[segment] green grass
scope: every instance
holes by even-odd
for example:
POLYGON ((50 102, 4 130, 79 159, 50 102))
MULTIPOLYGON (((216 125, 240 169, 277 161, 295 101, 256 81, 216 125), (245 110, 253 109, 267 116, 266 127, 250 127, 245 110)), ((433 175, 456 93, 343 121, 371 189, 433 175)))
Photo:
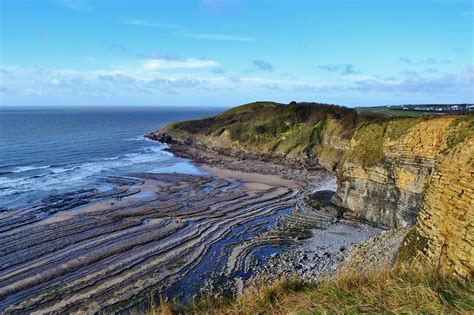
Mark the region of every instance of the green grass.
MULTIPOLYGON (((246 152, 282 155, 290 157, 318 157, 338 160, 340 151, 326 148, 320 145, 323 137, 330 137, 338 140, 333 143, 340 143, 339 139, 349 140, 358 126, 376 118, 370 115, 358 115, 356 110, 334 105, 310 103, 284 104, 269 102, 256 102, 233 108, 213 117, 176 123, 166 126, 168 131, 177 136, 191 136, 203 142, 216 144, 218 148, 225 149, 240 150, 246 152)), ((331 160, 326 165, 332 165, 337 164, 331 160)))
POLYGON ((474 288, 472 280, 462 280, 453 276, 441 275, 433 271, 422 271, 418 268, 399 268, 391 271, 380 271, 363 275, 355 273, 341 274, 334 278, 317 284, 295 279, 282 280, 270 285, 263 282, 246 289, 242 296, 234 300, 209 297, 202 297, 196 300, 189 305, 181 308, 169 303, 163 306, 167 314, 356 314, 365 313, 388 314, 411 313, 419 314, 434 313, 438 314, 469 313, 474 312, 474 288))
POLYGON ((385 107, 360 107, 355 109, 360 113, 375 113, 380 114, 386 117, 424 117, 438 115, 440 115, 436 113, 419 111, 412 110, 408 110, 392 109, 385 107))
POLYGON ((277 108, 283 106, 284 106, 284 104, 272 102, 264 101, 258 101, 260 102, 256 102, 239 106, 234 107, 218 115, 218 117, 221 117, 237 115, 245 113, 250 113, 256 110, 263 108, 277 108))
POLYGON ((469 114, 471 115, 462 116, 456 119, 452 122, 450 127, 457 131, 452 133, 448 136, 447 143, 447 148, 448 150, 452 148, 458 144, 464 141, 465 138, 470 137, 474 135, 474 114, 469 114))
POLYGON ((356 141, 356 145, 350 150, 348 150, 343 158, 345 162, 350 161, 361 162, 364 167, 370 167, 374 166, 382 161, 384 157, 383 148, 384 141, 387 139, 394 141, 399 139, 404 135, 414 126, 426 118, 403 117, 405 118, 398 117, 370 123, 359 128, 354 135, 354 140, 356 141))
POLYGON ((413 227, 407 234, 398 253, 397 259, 398 263, 404 263, 410 261, 416 257, 419 253, 425 253, 428 245, 428 239, 419 233, 417 228, 413 227))
MULTIPOLYGON (((204 143, 211 143, 223 150, 228 149, 250 153, 283 156, 290 158, 308 158, 316 160, 329 170, 334 170, 342 159, 342 163, 350 161, 368 168, 383 162, 384 158, 383 145, 385 141, 394 141, 401 138, 414 126, 424 120, 431 118, 425 112, 394 110, 386 108, 358 108, 357 110, 333 105, 309 103, 283 104, 268 102, 256 102, 233 108, 213 117, 174 123, 167 126, 168 131, 177 136, 186 136, 193 137, 204 143), (357 144, 347 151, 343 152, 352 138, 357 144), (390 115, 380 114, 389 111, 390 115)), ((451 148, 472 134, 474 129, 473 115, 454 120, 452 129, 457 131, 450 134, 448 140, 448 147, 451 148)))

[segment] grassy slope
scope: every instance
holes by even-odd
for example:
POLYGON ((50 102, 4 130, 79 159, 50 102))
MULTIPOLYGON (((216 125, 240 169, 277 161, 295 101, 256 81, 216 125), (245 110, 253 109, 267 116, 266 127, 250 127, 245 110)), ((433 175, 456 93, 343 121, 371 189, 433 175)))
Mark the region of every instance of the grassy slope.
MULTIPOLYGON (((166 127, 167 131, 173 135, 192 137, 221 150, 228 150, 257 155, 270 155, 276 157, 283 157, 301 162, 317 162, 327 169, 334 171, 342 164, 349 161, 365 168, 376 165, 384 161, 383 142, 388 139, 392 141, 401 138, 415 125, 426 120, 437 119, 438 115, 426 116, 405 116, 396 116, 388 117, 370 110, 356 110, 338 106, 312 103, 301 103, 288 105, 269 102, 257 102, 236 107, 213 117, 171 124, 166 127)), ((453 146, 472 134, 474 129, 474 114, 457 117, 451 126, 448 144, 453 146)))
POLYGON ((367 275, 349 274, 343 274, 329 280, 316 284, 293 279, 280 281, 272 285, 260 284, 247 289, 242 296, 235 300, 208 298, 197 300, 186 308, 179 308, 170 303, 162 305, 162 314, 178 314, 182 313, 193 314, 327 314, 390 313, 468 313, 474 311, 474 287, 473 282, 459 279, 453 276, 439 275, 432 271, 422 272, 409 268, 399 268, 392 271, 381 271, 367 275))
POLYGON ((371 123, 360 127, 354 134, 353 140, 356 145, 352 147, 352 150, 346 151, 343 158, 343 162, 348 160, 360 163, 365 167, 373 166, 383 160, 383 143, 385 139, 396 140, 408 132, 411 127, 427 118, 403 117, 397 117, 371 123))
MULTIPOLYGON (((352 139, 354 144, 351 150, 347 150, 341 160, 342 163, 349 161, 360 164, 364 167, 371 167, 384 160, 383 147, 384 139, 395 140, 400 138, 404 135, 409 132, 410 128, 423 121, 430 119, 436 119, 437 116, 430 117, 394 117, 376 121, 362 126, 356 130, 352 139)), ((461 142, 466 138, 474 134, 474 115, 458 116, 450 126, 450 133, 448 137, 448 149, 461 142)))
POLYGON ((376 113, 381 114, 387 117, 407 117, 405 116, 414 117, 419 117, 419 116, 423 117, 439 115, 440 114, 429 112, 425 112, 412 110, 408 110, 392 109, 385 107, 360 107, 356 109, 356 110, 361 113, 376 113))
POLYGON ((327 168, 332 169, 342 154, 343 146, 348 143, 357 127, 376 118, 375 114, 359 114, 353 109, 332 105, 304 103, 286 105, 270 102, 257 102, 236 107, 222 113, 216 116, 202 119, 175 123, 167 126, 167 132, 176 135, 190 135, 216 147, 232 149, 249 153, 268 154, 293 158, 315 158, 327 168))
MULTIPOLYGON (((188 136, 195 138, 216 148, 240 151, 246 153, 263 154, 307 161, 316 161, 329 170, 334 170, 341 161, 352 161, 361 164, 365 167, 373 166, 383 160, 382 148, 384 139, 389 138, 393 140, 401 137, 413 126, 424 120, 437 118, 434 116, 407 116, 407 112, 402 112, 403 116, 394 116, 394 111, 388 116, 373 110, 356 110, 338 106, 312 103, 301 103, 288 105, 269 102, 257 102, 236 107, 213 117, 171 124, 167 126, 167 131, 173 135, 188 136), (351 140, 357 144, 351 151, 347 150, 351 140)), ((460 140, 453 138, 453 143, 460 140)))

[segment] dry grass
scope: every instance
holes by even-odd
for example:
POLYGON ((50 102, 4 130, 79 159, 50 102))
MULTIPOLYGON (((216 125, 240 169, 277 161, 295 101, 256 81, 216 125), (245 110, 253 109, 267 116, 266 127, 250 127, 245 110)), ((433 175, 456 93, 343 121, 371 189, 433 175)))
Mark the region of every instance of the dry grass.
POLYGON ((184 309, 178 309, 166 303, 161 314, 307 314, 341 314, 376 313, 470 313, 474 312, 474 287, 472 281, 461 280, 453 276, 439 275, 432 271, 416 271, 406 268, 401 270, 379 272, 366 275, 343 274, 333 279, 317 284, 308 283, 295 279, 280 281, 270 286, 262 283, 246 290, 237 300, 230 300, 211 298, 203 298, 195 301, 184 309))

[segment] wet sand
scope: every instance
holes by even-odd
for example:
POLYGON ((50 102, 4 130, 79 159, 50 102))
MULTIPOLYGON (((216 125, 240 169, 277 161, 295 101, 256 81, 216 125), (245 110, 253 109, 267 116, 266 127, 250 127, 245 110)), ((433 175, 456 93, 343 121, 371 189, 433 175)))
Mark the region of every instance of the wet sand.
MULTIPOLYGON (((113 191, 99 194, 95 192, 78 192, 79 197, 71 196, 53 207, 47 204, 13 212, 0 218, 0 313, 19 312, 114 312, 131 309, 146 310, 151 300, 159 300, 160 294, 188 302, 199 293, 212 294, 235 294, 273 257, 280 257, 284 250, 291 252, 294 245, 300 246, 313 230, 325 231, 339 221, 334 213, 314 210, 307 203, 305 197, 316 188, 333 179, 331 175, 324 171, 290 170, 284 166, 266 162, 233 160, 229 158, 220 162, 215 159, 210 163, 199 166, 210 175, 156 174, 130 174, 126 177, 111 179, 116 185, 113 191)), ((318 233, 330 243, 331 233, 318 233)))
POLYGON ((274 224, 284 209, 291 209, 295 205, 297 193, 296 184, 271 176, 265 176, 260 183, 258 177, 240 172, 211 169, 217 173, 222 172, 223 177, 170 174, 132 174, 124 180, 117 192, 89 204, 43 216, 34 209, 25 209, 22 215, 16 213, 16 218, 22 221, 22 225, 5 229, 0 235, 0 310, 5 313, 18 311, 31 312, 114 311, 149 301, 149 297, 155 292, 191 292, 186 280, 191 279, 195 286, 193 296, 204 284, 194 279, 210 277, 209 271, 219 269, 214 258, 230 250, 230 245, 253 237, 269 225, 274 224), (206 273, 194 271, 200 266, 205 266, 206 273))
POLYGON ((226 179, 231 180, 236 180, 240 181, 244 183, 248 189, 256 188, 260 187, 260 191, 272 186, 276 187, 280 186, 295 189, 302 185, 296 181, 285 179, 279 176, 275 175, 267 175, 255 173, 251 173, 240 171, 225 169, 214 166, 210 166, 205 164, 200 164, 199 167, 217 177, 226 179))

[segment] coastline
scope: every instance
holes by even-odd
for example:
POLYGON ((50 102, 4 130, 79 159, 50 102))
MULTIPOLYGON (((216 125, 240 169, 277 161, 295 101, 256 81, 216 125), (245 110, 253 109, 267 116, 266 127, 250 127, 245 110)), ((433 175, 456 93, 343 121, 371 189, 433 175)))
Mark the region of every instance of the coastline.
MULTIPOLYGON (((331 181, 333 175, 322 169, 291 169, 286 165, 265 161, 230 157, 207 151, 198 154, 192 147, 193 162, 210 175, 154 174, 140 173, 124 178, 116 178, 116 193, 110 194, 90 205, 59 212, 4 233, 0 247, 8 251, 2 261, 3 268, 0 274, 0 311, 17 311, 61 312, 68 311, 114 311, 131 308, 147 309, 151 298, 159 301, 158 291, 170 298, 178 297, 185 303, 200 294, 217 295, 236 295, 256 276, 268 279, 297 275, 315 280, 322 274, 330 274, 344 259, 341 248, 345 249, 356 241, 363 240, 381 231, 360 223, 355 224, 339 219, 335 210, 317 211, 309 206, 305 198, 326 182, 331 181), (344 237, 356 232, 360 235, 356 239, 344 237)), ((181 146, 178 156, 185 155, 181 146)), ((172 145, 168 150, 176 154, 172 145)))

